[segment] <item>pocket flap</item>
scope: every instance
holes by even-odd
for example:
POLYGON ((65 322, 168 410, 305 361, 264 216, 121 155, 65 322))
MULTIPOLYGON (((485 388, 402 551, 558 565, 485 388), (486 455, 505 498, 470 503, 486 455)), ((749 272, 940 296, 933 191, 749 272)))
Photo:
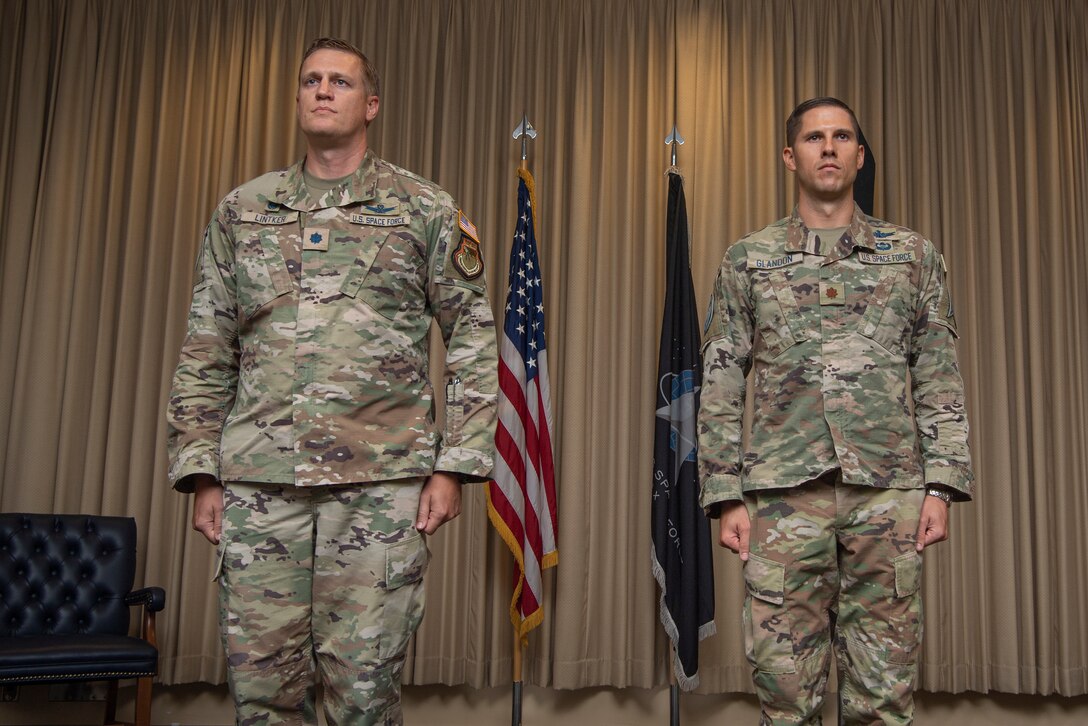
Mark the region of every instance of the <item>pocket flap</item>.
POLYGON ((387 547, 385 572, 386 590, 393 590, 408 584, 416 582, 422 579, 430 556, 424 537, 417 535, 387 547))
POLYGON ((393 320, 399 313, 408 284, 402 275, 396 271, 404 266, 402 256, 397 249, 389 247, 389 235, 378 242, 364 239, 356 258, 347 272, 339 292, 349 297, 362 301, 387 319, 393 320))
POLYGON ((747 591, 755 598, 774 604, 781 605, 784 601, 784 564, 763 558, 753 554, 749 554, 749 559, 744 568, 744 574, 747 591))
POLYGON ((865 311, 860 324, 860 333, 867 337, 874 337, 892 293, 901 275, 898 269, 892 268, 886 268, 881 271, 879 280, 873 292, 868 298, 865 311))
POLYGON ((377 249, 364 249, 356 260, 352 262, 350 267, 344 277, 344 281, 341 285, 341 292, 350 297, 357 297, 363 280, 366 280, 370 267, 374 262, 374 257, 379 254, 377 249))
POLYGON ((919 589, 921 584, 922 564, 922 555, 916 552, 909 552, 895 558, 893 562, 895 571, 895 584, 897 597, 902 598, 908 597, 916 593, 919 589))

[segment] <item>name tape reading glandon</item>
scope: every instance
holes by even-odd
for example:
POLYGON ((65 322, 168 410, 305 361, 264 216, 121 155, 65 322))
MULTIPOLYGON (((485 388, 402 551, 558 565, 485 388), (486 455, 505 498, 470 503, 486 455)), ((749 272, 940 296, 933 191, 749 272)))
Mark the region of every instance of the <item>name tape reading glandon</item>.
POLYGON ((772 258, 757 258, 749 257, 747 261, 747 267, 750 269, 767 270, 784 267, 801 262, 803 258, 803 254, 799 253, 790 253, 784 256, 772 258))

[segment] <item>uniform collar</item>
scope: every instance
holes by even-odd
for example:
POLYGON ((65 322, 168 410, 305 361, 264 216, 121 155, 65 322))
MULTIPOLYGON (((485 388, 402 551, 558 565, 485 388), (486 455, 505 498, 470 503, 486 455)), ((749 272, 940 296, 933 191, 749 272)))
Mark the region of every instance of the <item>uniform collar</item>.
MULTIPOLYGON (((856 249, 873 250, 874 236, 867 217, 855 203, 852 218, 844 234, 825 256, 825 263, 848 257, 856 249)), ((787 223, 786 252, 802 252, 815 254, 815 235, 803 222, 796 207, 795 207, 787 223)))
POLYGON ((373 200, 377 195, 378 176, 377 172, 378 158, 372 150, 368 148, 362 162, 347 184, 327 192, 316 198, 311 197, 304 179, 305 158, 297 162, 289 168, 281 184, 269 200, 294 210, 308 212, 323 208, 344 206, 373 200))

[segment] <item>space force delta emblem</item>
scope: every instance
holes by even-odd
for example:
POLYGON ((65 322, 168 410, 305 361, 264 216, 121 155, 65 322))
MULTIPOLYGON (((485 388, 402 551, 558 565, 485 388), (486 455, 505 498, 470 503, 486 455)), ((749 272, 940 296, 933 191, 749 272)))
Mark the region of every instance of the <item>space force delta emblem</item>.
POLYGON ((483 273, 484 267, 476 227, 472 224, 464 213, 458 210, 458 221, 461 233, 460 242, 455 246, 451 256, 451 262, 459 274, 466 280, 472 280, 477 278, 483 273))

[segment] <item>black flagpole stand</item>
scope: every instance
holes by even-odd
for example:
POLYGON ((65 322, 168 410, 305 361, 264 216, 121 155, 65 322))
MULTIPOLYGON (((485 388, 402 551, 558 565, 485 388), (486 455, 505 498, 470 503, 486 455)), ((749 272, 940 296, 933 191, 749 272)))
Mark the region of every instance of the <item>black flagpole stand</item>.
POLYGON ((514 639, 513 687, 512 710, 512 718, 511 722, 512 726, 521 726, 522 722, 522 658, 521 637, 515 628, 514 639))
POLYGON ((670 647, 667 660, 670 688, 670 726, 680 726, 680 703, 681 691, 676 679, 674 667, 675 651, 675 647, 670 647))

